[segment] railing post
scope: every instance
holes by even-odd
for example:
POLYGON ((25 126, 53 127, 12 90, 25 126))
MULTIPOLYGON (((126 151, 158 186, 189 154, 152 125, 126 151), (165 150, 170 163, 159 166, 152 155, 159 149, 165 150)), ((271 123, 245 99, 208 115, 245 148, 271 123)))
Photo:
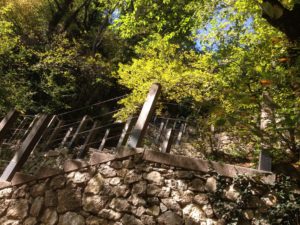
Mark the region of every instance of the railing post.
POLYGON ((179 146, 180 144, 184 129, 185 125, 184 123, 181 123, 180 130, 179 130, 176 142, 176 146, 179 146))
POLYGON ((266 150, 263 149, 260 151, 259 160, 258 170, 269 171, 271 172, 271 167, 272 159, 269 155, 266 150))
POLYGON ((72 127, 70 127, 66 133, 61 143, 61 145, 63 148, 66 144, 68 140, 71 135, 74 128, 72 127))
POLYGON ((26 138, 22 143, 20 147, 8 165, 5 169, 1 177, 2 180, 9 181, 13 178, 14 174, 19 171, 27 160, 30 155, 30 154, 36 145, 46 128, 51 118, 47 115, 41 115, 38 120, 34 125, 32 129, 29 133, 26 138))
MULTIPOLYGON (((49 146, 50 148, 50 146, 54 139, 55 140, 59 134, 61 130, 63 125, 64 125, 64 121, 60 120, 59 120, 53 131, 50 135, 43 148, 43 150, 46 150, 49 146)), ((51 120, 50 124, 52 122, 51 120)))
POLYGON ((107 129, 104 136, 98 149, 100 151, 102 151, 103 150, 108 136, 110 132, 110 129, 107 129))
POLYGON ((177 121, 175 120, 173 124, 173 129, 175 130, 177 125, 177 121))
POLYGON ((86 114, 82 119, 73 136, 71 140, 68 145, 68 148, 72 148, 76 143, 78 139, 78 135, 84 128, 88 119, 88 117, 86 114))
POLYGON ((16 110, 11 110, 2 120, 0 123, 0 144, 1 144, 7 132, 12 126, 16 120, 19 114, 16 110))
POLYGON ((162 134, 164 126, 164 122, 161 122, 160 125, 160 127, 157 135, 155 141, 156 144, 158 144, 162 134))
POLYGON ((166 131, 169 123, 169 118, 167 118, 167 119, 164 126, 163 131, 164 133, 166 131))
POLYGON ((171 128, 166 130, 166 134, 163 142, 161 152, 166 153, 170 153, 171 148, 173 140, 174 132, 175 131, 171 128))
POLYGON ((98 132, 97 128, 99 124, 99 121, 95 121, 93 124, 93 125, 90 131, 89 132, 88 136, 86 138, 84 143, 80 148, 78 155, 78 158, 83 158, 86 153, 87 147, 89 143, 93 141, 94 138, 96 133, 98 132))
POLYGON ((39 119, 41 115, 40 114, 36 114, 38 115, 35 115, 33 119, 24 133, 23 137, 21 137, 21 141, 24 141, 26 139, 27 135, 35 124, 38 119, 39 119))
POLYGON ((263 99, 261 111, 261 115, 260 128, 262 132, 261 137, 261 149, 259 157, 259 163, 258 168, 259 170, 270 171, 271 173, 271 169, 272 159, 269 154, 269 150, 271 147, 269 141, 266 136, 265 132, 268 126, 271 121, 270 117, 271 119, 272 110, 266 100, 266 96, 268 96, 268 92, 266 91, 267 90, 263 91, 263 99))
POLYGON ((127 141, 129 136, 129 132, 132 128, 134 124, 134 120, 131 116, 126 122, 126 123, 122 131, 122 133, 118 142, 117 147, 118 148, 126 144, 127 141))
POLYGON ((146 100, 136 123, 130 136, 128 141, 127 146, 134 148, 141 147, 143 137, 144 137, 149 121, 152 116, 157 100, 161 90, 161 85, 159 84, 153 84, 151 87, 146 100))

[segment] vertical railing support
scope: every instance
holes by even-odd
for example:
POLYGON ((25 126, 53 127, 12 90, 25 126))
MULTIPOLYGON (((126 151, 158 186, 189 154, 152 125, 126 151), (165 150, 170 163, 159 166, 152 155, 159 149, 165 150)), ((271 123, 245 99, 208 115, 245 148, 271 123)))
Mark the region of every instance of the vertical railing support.
POLYGON ((161 122, 160 125, 160 127, 157 135, 155 141, 156 144, 158 144, 162 134, 164 126, 164 122, 161 122))
POLYGON ((269 171, 271 172, 271 167, 272 159, 269 155, 266 150, 263 149, 260 151, 259 160, 258 170, 269 171))
POLYGON ((163 132, 167 132, 166 131, 168 127, 169 122, 169 118, 167 118, 163 129, 163 132))
POLYGON ((54 141, 58 136, 61 131, 63 124, 64 126, 64 121, 60 120, 59 120, 53 131, 50 135, 46 142, 44 148, 43 146, 43 150, 45 150, 53 143, 53 139, 54 141))
POLYGON ((174 121, 173 126, 174 131, 175 130, 177 125, 177 121, 174 121))
POLYGON ((74 128, 72 127, 70 127, 66 133, 61 143, 61 145, 63 148, 66 144, 68 140, 71 135, 74 128))
POLYGON ((32 129, 29 133, 26 138, 22 143, 20 147, 16 153, 15 154, 13 158, 5 169, 1 177, 2 180, 9 181, 13 178, 14 174, 21 169, 24 164, 27 160, 36 145, 46 128, 51 118, 47 115, 41 115, 38 120, 34 125, 32 129))
POLYGON ((268 97, 268 93, 265 89, 263 92, 263 102, 262 102, 260 127, 261 131, 261 149, 259 157, 259 163, 258 168, 259 170, 270 171, 271 173, 271 169, 272 159, 269 154, 269 150, 271 149, 270 142, 267 137, 265 133, 266 130, 271 122, 272 110, 268 103, 267 104, 266 98, 268 97))
POLYGON ((122 133, 118 142, 117 147, 118 148, 126 144, 127 141, 129 136, 129 132, 132 128, 134 124, 134 120, 131 116, 126 122, 126 123, 122 131, 122 133))
POLYGON ((84 129, 86 124, 88 120, 88 116, 86 114, 82 119, 73 136, 71 140, 68 145, 68 148, 72 148, 76 143, 78 139, 79 135, 78 134, 84 129))
POLYGON ((21 137, 21 141, 20 142, 25 140, 28 134, 32 128, 35 124, 38 119, 40 118, 41 114, 36 114, 38 115, 35 115, 33 119, 24 133, 23 137, 21 137))
POLYGON ((185 125, 186 124, 182 123, 181 124, 178 134, 176 142, 176 146, 179 146, 181 141, 184 129, 185 125))
POLYGON ((128 141, 127 146, 134 148, 141 147, 143 137, 144 137, 149 121, 152 116, 157 100, 161 90, 161 85, 159 84, 153 84, 151 87, 146 100, 136 123, 130 136, 128 141))
POLYGON ((107 139, 110 132, 110 129, 107 129, 104 136, 98 149, 100 151, 102 151, 103 150, 107 139))
POLYGON ((171 128, 166 130, 166 134, 162 145, 161 152, 166 153, 170 153, 171 148, 173 140, 174 132, 175 131, 171 128))
POLYGON ((1 144, 7 132, 12 126, 15 122, 16 121, 19 114, 16 110, 11 110, 2 120, 0 123, 0 144, 1 144))
POLYGON ((83 158, 86 153, 88 145, 92 142, 95 136, 95 135, 98 131, 97 126, 98 128, 99 122, 100 121, 95 121, 93 124, 92 128, 90 130, 88 135, 85 140, 84 144, 80 147, 78 155, 78 158, 83 158))

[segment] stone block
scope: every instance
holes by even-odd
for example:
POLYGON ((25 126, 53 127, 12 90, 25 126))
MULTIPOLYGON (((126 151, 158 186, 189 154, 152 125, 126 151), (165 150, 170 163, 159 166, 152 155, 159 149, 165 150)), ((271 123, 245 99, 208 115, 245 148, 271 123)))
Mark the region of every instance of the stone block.
POLYGON ((32 215, 34 217, 39 217, 39 215, 42 209, 44 201, 44 198, 42 197, 36 197, 33 202, 30 209, 30 215, 32 215))
POLYGON ((68 212, 63 215, 62 214, 59 218, 59 221, 58 225, 85 225, 85 221, 84 217, 80 216, 82 215, 77 214, 74 212, 68 212))
POLYGON ((18 200, 13 200, 11 201, 8 209, 6 214, 8 218, 13 219, 22 220, 28 215, 28 211, 29 207, 28 200, 24 199, 16 199, 18 200))
POLYGON ((179 216, 173 212, 172 211, 168 211, 162 214, 158 217, 157 221, 159 225, 183 225, 183 219, 179 216))
POLYGON ((58 220, 58 215, 55 209, 47 208, 44 212, 41 218, 41 221, 46 225, 53 225, 57 224, 58 220))

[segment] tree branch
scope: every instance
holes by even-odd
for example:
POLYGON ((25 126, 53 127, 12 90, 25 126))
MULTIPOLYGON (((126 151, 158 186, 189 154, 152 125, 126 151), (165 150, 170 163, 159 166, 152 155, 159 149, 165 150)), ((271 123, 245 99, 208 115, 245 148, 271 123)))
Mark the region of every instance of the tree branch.
POLYGON ((71 14, 65 21, 63 31, 66 31, 68 28, 72 23, 74 21, 78 14, 81 10, 84 7, 89 4, 90 0, 86 0, 71 14))

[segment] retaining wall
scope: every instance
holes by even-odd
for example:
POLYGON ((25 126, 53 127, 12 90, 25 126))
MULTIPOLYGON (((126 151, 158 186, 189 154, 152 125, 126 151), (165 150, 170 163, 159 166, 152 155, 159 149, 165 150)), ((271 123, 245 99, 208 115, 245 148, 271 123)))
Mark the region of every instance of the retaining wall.
POLYGON ((65 163, 64 171, 46 170, 36 178, 18 175, 11 183, 2 182, 2 188, 0 192, 0 224, 7 225, 15 225, 19 224, 30 225, 38 224, 45 225, 96 225, 100 224, 133 225, 142 225, 159 224, 164 225, 199 224, 203 225, 228 224, 234 221, 238 224, 271 224, 269 219, 270 213, 279 203, 274 184, 274 174, 266 174, 259 171, 199 160, 148 151, 125 149, 116 155, 104 154, 95 154, 89 163, 81 161, 71 160, 65 163), (248 173, 253 177, 236 179, 236 174, 248 173))

